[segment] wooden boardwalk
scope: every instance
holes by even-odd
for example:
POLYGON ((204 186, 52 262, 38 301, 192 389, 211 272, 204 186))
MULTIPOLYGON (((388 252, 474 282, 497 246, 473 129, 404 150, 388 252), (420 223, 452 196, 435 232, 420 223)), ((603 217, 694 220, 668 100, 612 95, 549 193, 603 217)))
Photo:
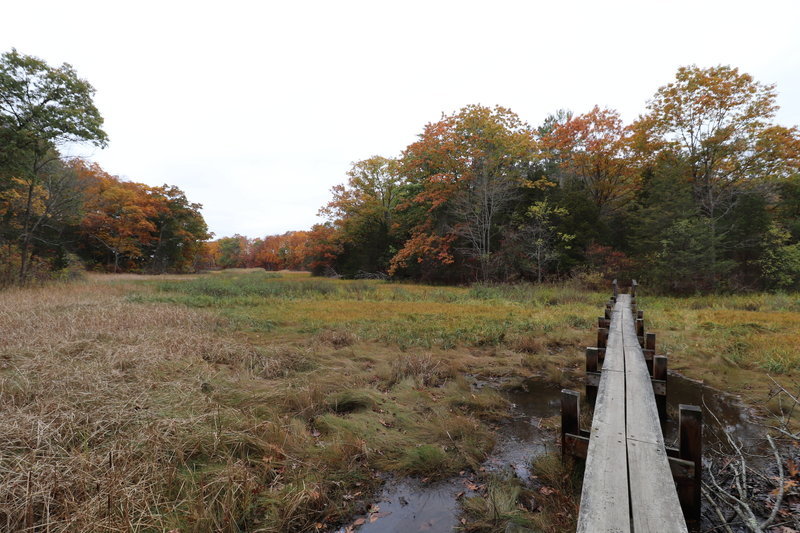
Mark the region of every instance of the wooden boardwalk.
POLYGON ((608 327, 599 329, 598 347, 587 349, 587 397, 595 403, 590 432, 578 428, 578 393, 566 390, 562 396, 562 445, 565 452, 586 460, 577 532, 591 533, 662 532, 687 532, 684 511, 692 519, 699 511, 699 447, 699 410, 691 406, 681 406, 681 449, 669 449, 665 446, 660 421, 666 411, 655 399, 666 395, 666 358, 654 357, 654 336, 649 339, 653 345, 644 350, 645 338, 641 316, 629 294, 615 295, 613 305, 599 323, 608 327), (663 379, 654 379, 653 365, 657 374, 663 374, 663 379), (597 376, 598 361, 602 360, 602 372, 597 376))

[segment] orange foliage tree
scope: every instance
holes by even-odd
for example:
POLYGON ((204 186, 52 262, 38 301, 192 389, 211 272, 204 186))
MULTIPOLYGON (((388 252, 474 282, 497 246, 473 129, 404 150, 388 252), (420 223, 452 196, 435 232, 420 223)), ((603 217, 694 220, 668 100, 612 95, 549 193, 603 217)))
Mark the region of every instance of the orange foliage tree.
POLYGON ((415 187, 416 193, 405 206, 410 223, 410 237, 392 260, 391 273, 416 270, 423 278, 453 278, 465 275, 447 267, 455 264, 457 256, 467 259, 477 277, 486 280, 490 276, 502 226, 514 203, 520 198, 522 189, 527 185, 532 163, 538 156, 532 130, 511 111, 501 107, 490 108, 477 105, 465 107, 457 113, 426 126, 418 141, 408 147, 402 155, 402 171, 411 185, 415 187))
POLYGON ((630 147, 630 133, 624 125, 617 111, 595 107, 589 113, 570 117, 554 126, 542 139, 543 146, 555 160, 559 162, 559 177, 562 184, 566 181, 575 180, 584 186, 601 213, 606 215, 624 206, 626 202, 632 200, 637 173, 630 147))

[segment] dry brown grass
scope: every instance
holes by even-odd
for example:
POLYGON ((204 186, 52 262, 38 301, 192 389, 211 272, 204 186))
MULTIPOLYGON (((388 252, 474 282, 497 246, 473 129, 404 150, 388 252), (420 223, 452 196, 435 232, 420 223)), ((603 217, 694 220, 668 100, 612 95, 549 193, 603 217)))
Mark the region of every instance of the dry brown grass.
POLYGON ((123 277, 92 276, 84 283, 5 291, 0 302, 0 440, 0 531, 94 532, 99 531, 314 531, 319 523, 334 524, 351 514, 358 500, 346 495, 357 491, 365 496, 378 481, 373 474, 376 467, 416 474, 431 468, 431 458, 406 459, 422 440, 443 447, 458 430, 447 425, 457 408, 459 424, 471 428, 461 444, 449 447, 437 476, 476 464, 491 446, 491 436, 474 416, 500 412, 505 405, 484 393, 473 394, 467 383, 451 383, 457 365, 438 355, 404 353, 361 343, 353 333, 337 326, 297 338, 242 332, 218 310, 200 310, 169 303, 145 303, 129 295, 142 288, 123 277), (451 428, 441 434, 433 428, 451 428))
POLYGON ((214 363, 242 364, 258 375, 277 375, 297 364, 297 359, 278 352, 271 356, 220 334, 225 322, 213 315, 175 306, 127 304, 113 287, 89 283, 5 292, 0 303, 0 352, 2 356, 0 438, 0 528, 6 531, 87 531, 160 530, 175 526, 176 515, 193 515, 194 530, 233 529, 235 521, 264 476, 246 465, 246 448, 263 449, 272 441, 286 437, 279 431, 273 436, 259 431, 238 434, 240 420, 224 431, 226 413, 213 398, 214 363), (223 464, 199 484, 197 493, 180 488, 180 470, 199 456, 217 457, 223 464))

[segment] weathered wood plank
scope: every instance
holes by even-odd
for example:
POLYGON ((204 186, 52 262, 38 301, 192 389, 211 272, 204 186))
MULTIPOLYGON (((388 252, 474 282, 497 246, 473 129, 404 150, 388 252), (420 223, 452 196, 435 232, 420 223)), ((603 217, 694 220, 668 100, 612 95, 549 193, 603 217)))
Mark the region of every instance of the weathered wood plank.
POLYGON ((634 531, 687 532, 686 523, 680 519, 682 513, 667 457, 651 380, 638 338, 632 311, 629 305, 630 295, 620 295, 619 302, 623 305, 621 322, 624 351, 626 398, 626 438, 633 527, 634 531))
POLYGON ((577 532, 626 533, 632 531, 628 512, 620 511, 629 509, 630 503, 628 491, 625 428, 625 367, 621 318, 622 304, 617 303, 612 312, 599 390, 596 400, 586 461, 577 532))

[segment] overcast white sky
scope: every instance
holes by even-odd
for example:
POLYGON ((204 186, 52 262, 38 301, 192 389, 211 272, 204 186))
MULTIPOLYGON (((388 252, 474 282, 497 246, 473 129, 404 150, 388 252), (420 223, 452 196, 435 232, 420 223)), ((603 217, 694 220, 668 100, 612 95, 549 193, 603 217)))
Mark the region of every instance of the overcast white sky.
POLYGON ((415 139, 425 125, 468 104, 504 105, 535 126, 558 107, 584 113, 596 104, 618 109, 627 121, 635 119, 658 87, 671 81, 678 66, 730 64, 764 82, 778 84, 781 125, 800 125, 800 1, 794 0, 620 2, 490 1, 272 1, 47 1, 30 0, 3 4, 0 52, 13 48, 55 64, 69 62, 97 88, 96 99, 111 141, 107 150, 81 150, 112 174, 153 185, 168 183, 181 187, 192 201, 204 204, 203 214, 217 237, 238 232, 252 237, 311 227, 319 207, 328 200, 330 187, 345 180, 350 163, 374 155, 394 156, 415 139))

